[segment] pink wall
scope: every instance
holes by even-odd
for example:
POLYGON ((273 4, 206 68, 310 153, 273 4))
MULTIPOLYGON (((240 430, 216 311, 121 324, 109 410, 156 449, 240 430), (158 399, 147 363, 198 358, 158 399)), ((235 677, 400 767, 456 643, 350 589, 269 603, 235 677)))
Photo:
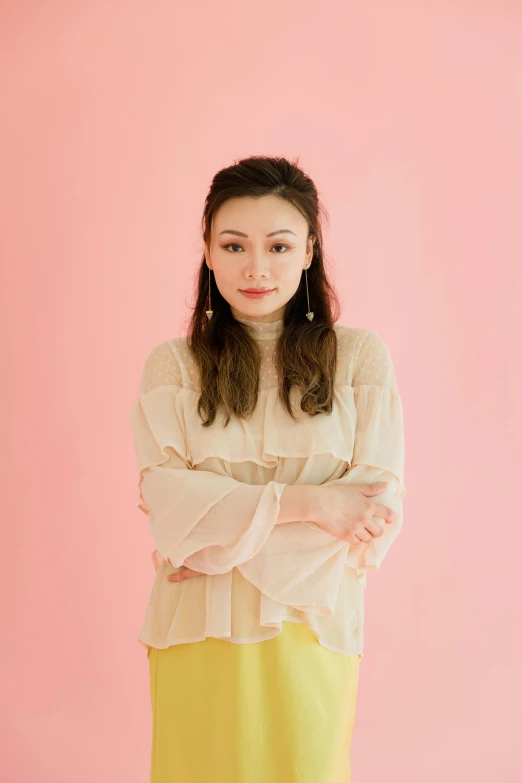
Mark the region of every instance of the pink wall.
POLYGON ((143 783, 148 780, 150 713, 146 656, 136 637, 154 574, 149 555, 154 545, 138 507, 129 413, 145 354, 157 342, 180 332, 200 252, 199 221, 206 190, 215 171, 241 156, 259 153, 296 155, 315 180, 331 216, 325 243, 344 305, 341 323, 375 329, 387 340, 393 355, 405 409, 407 498, 403 533, 381 571, 368 577, 365 640, 352 759, 354 783, 450 783, 518 780, 522 643, 520 596, 521 369, 522 7, 514 0, 448 0, 435 2, 285 2, 273 4, 61 1, 2 3, 1 243, 2 255, 4 537, 2 708, 3 779, 20 783, 143 783))

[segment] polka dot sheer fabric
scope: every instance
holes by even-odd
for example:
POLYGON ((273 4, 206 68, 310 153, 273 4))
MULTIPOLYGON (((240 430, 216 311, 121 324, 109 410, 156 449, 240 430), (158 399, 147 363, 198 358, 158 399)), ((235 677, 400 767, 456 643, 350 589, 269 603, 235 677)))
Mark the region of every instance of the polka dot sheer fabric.
POLYGON ((402 527, 402 502, 405 496, 402 406, 390 353, 384 340, 374 331, 334 325, 339 347, 332 414, 312 417, 300 412, 294 423, 279 401, 274 353, 283 320, 268 324, 238 318, 252 332, 261 350, 260 391, 255 413, 249 421, 232 420, 226 429, 218 420, 210 428, 203 428, 196 409, 199 393, 198 369, 183 337, 168 339, 153 347, 146 357, 131 418, 138 465, 139 487, 138 507, 146 514, 156 548, 152 558, 157 572, 138 639, 147 648, 200 640, 212 636, 237 643, 251 643, 281 633, 283 619, 308 623, 324 647, 345 654, 363 654, 364 591, 367 571, 378 569, 402 527), (276 525, 281 496, 287 484, 346 484, 387 480, 388 488, 376 498, 397 511, 398 521, 392 524, 381 522, 382 536, 356 546, 325 533, 313 522, 298 521, 276 525), (204 573, 200 576, 175 584, 165 578, 183 565, 204 573))
MULTIPOLYGON (((360 385, 376 385, 397 388, 390 352, 382 339, 376 332, 360 329, 350 329, 340 326, 336 326, 340 350, 338 356, 340 367, 338 375, 353 386, 360 385)), ((158 387, 168 385, 199 387, 196 364, 183 337, 165 341, 154 347, 147 357, 140 386, 139 393, 143 395, 158 387)), ((260 390, 277 387, 277 376, 274 364, 274 353, 278 335, 282 328, 282 320, 271 323, 255 322, 244 319, 236 319, 248 325, 258 340, 261 351, 260 376, 260 390)))

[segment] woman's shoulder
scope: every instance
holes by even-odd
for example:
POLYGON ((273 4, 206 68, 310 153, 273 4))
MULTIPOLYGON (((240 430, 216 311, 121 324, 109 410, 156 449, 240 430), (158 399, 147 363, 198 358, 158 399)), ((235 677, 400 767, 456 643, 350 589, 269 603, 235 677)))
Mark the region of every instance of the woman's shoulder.
POLYGON ((333 327, 337 337, 339 353, 341 357, 345 357, 352 360, 357 357, 365 343, 372 339, 373 334, 378 341, 379 337, 376 332, 365 328, 348 326, 344 324, 334 323, 333 327))
POLYGON ((359 327, 350 327, 336 323, 334 327, 338 335, 340 360, 345 363, 346 372, 345 376, 347 383, 353 386, 362 385, 396 385, 394 373, 393 363, 389 348, 384 338, 375 330, 359 327))
POLYGON ((180 358, 180 338, 173 337, 165 339, 153 345, 148 351, 144 360, 140 384, 140 393, 145 394, 152 390, 161 386, 174 385, 181 385, 182 381, 182 374, 180 358))
POLYGON ((368 328, 347 326, 343 324, 335 323, 334 328, 339 338, 345 342, 350 344, 357 348, 368 347, 372 347, 383 348, 386 344, 382 336, 376 331, 368 328))
MULTIPOLYGON (((185 335, 177 335, 165 339, 152 346, 145 358, 140 387, 142 394, 158 387, 167 385, 190 386, 194 383, 197 369, 185 335)), ((337 322, 332 325, 338 341, 339 377, 346 383, 352 384, 369 372, 367 368, 375 362, 390 364, 391 360, 386 343, 377 331, 366 328, 350 326, 337 322)))
POLYGON ((174 337, 165 339, 153 345, 146 354, 144 364, 144 369, 149 369, 156 368, 163 364, 166 367, 174 366, 179 363, 179 356, 181 349, 181 338, 174 337))
POLYGON ((339 337, 347 340, 351 340, 355 341, 365 336, 370 330, 363 328, 354 327, 348 326, 337 322, 333 324, 333 327, 339 337))

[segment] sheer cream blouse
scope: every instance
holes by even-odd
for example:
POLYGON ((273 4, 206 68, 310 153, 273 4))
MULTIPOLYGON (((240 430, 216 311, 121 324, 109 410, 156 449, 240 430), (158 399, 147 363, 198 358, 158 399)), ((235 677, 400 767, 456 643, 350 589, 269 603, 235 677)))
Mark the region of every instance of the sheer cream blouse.
POLYGON ((197 369, 183 337, 168 339, 153 347, 146 358, 137 395, 131 410, 131 424, 138 466, 138 508, 147 515, 155 549, 153 556, 157 570, 138 638, 142 646, 162 648, 212 637, 235 643, 254 643, 280 634, 283 620, 307 623, 325 648, 346 655, 363 655, 364 593, 367 571, 377 569, 403 526, 402 502, 405 495, 403 413, 390 353, 383 339, 374 331, 334 324, 338 340, 338 357, 332 414, 311 416, 300 411, 297 391, 292 401, 299 420, 293 421, 279 400, 273 356, 275 342, 283 327, 282 319, 270 324, 238 319, 250 329, 262 348, 259 398, 254 414, 250 420, 231 419, 226 429, 219 418, 208 428, 203 427, 196 409, 199 393, 197 369), (281 496, 287 484, 345 484, 380 480, 389 482, 386 490, 374 498, 398 512, 398 521, 390 524, 378 518, 384 533, 370 542, 353 545, 321 530, 314 522, 297 521, 276 525, 281 496), (178 571, 182 565, 205 573, 178 583, 167 581, 167 574, 178 571))

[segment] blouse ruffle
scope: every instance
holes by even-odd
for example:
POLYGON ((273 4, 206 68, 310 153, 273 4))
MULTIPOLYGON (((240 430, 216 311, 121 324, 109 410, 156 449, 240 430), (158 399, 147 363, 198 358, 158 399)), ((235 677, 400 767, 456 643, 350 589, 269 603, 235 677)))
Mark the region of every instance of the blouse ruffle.
POLYGON ((139 471, 139 508, 149 516, 150 528, 157 549, 153 556, 158 571, 139 638, 142 644, 163 647, 177 642, 212 636, 252 641, 279 633, 283 619, 309 623, 325 646, 341 652, 362 652, 362 593, 368 569, 378 569, 402 526, 402 501, 405 496, 402 401, 395 387, 370 384, 336 386, 332 414, 312 417, 305 414, 294 424, 278 400, 276 388, 261 391, 255 413, 250 421, 231 419, 225 435, 219 427, 203 428, 197 410, 198 392, 171 382, 140 395, 132 408, 132 427, 139 471), (395 509, 398 520, 391 524, 381 520, 383 535, 356 546, 338 539, 311 522, 298 521, 276 525, 282 492, 287 484, 325 484, 371 482, 386 480, 389 487, 373 499, 395 509), (183 564, 207 575, 173 585, 165 575, 183 564), (237 479, 245 465, 260 483, 237 479), (207 608, 200 616, 193 612, 194 602, 207 608), (242 591, 232 591, 234 581, 242 586, 242 591))

